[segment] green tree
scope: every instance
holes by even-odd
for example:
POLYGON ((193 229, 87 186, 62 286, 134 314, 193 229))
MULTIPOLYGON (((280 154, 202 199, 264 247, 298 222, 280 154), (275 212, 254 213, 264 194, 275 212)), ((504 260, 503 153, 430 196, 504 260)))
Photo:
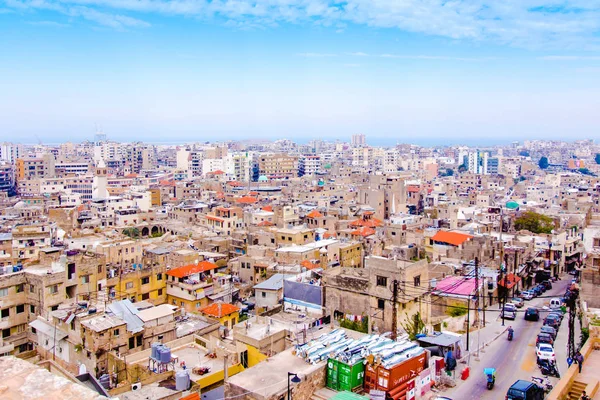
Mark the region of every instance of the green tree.
POLYGON ((543 156, 540 159, 538 164, 541 169, 547 169, 549 164, 548 159, 547 157, 543 156))
POLYGON ((458 167, 458 171, 461 173, 467 171, 467 166, 463 164, 458 167))
POLYGON ((585 175, 595 175, 587 168, 579 168, 579 172, 585 175))
POLYGON ((454 170, 449 168, 446 171, 446 175, 449 176, 453 176, 454 174, 454 170))
POLYGON ((600 164, 600 153, 597 153, 595 156, 595 162, 598 164, 600 164))
POLYGON ((524 150, 523 150, 519 152, 519 155, 525 157, 529 157, 530 155, 530 153, 528 151, 524 150))
POLYGON ((405 321, 401 322, 401 325, 406 332, 409 336, 410 340, 416 340, 416 335, 426 332, 426 328, 424 323, 419 312, 410 317, 406 312, 406 317, 407 317, 405 321))
POLYGON ((547 216, 531 211, 527 211, 515 219, 515 230, 527 230, 534 233, 538 234, 543 233, 547 234, 551 233, 555 226, 553 219, 547 216))
POLYGON ((126 228, 121 232, 125 235, 130 237, 131 238, 139 238, 140 234, 139 228, 131 227, 130 228, 126 228))

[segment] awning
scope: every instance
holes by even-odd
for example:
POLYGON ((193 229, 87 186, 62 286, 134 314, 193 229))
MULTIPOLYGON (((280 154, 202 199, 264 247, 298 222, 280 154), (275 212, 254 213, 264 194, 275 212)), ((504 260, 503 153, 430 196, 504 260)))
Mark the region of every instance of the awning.
POLYGON ((30 326, 36 329, 36 331, 40 332, 45 335, 51 338, 55 338, 57 342, 61 340, 68 336, 68 334, 61 330, 54 327, 43 321, 39 319, 37 319, 29 323, 30 326))
POLYGON ((505 287, 509 289, 513 288, 520 280, 521 282, 521 278, 511 273, 509 273, 497 283, 499 284, 497 285, 505 287))

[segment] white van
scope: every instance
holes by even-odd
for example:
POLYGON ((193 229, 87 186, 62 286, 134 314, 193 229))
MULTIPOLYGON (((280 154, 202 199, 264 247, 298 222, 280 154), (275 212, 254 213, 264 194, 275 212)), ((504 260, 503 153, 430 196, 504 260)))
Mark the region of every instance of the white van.
POLYGON ((562 306, 562 302, 561 299, 557 298, 552 298, 550 301, 550 305, 548 306, 552 309, 556 309, 561 307, 562 306))

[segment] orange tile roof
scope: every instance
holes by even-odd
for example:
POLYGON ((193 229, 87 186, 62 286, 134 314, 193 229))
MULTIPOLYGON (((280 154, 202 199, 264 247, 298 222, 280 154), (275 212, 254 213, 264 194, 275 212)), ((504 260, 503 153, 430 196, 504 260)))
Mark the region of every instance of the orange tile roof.
POLYGON ((319 268, 319 264, 311 262, 312 261, 307 260, 303 260, 300 264, 301 266, 306 268, 308 270, 313 270, 311 269, 319 268))
POLYGON ((326 234, 325 232, 323 236, 325 240, 326 239, 333 237, 337 237, 337 234, 335 233, 326 232, 326 234))
POLYGON ((175 186, 175 182, 174 181, 166 180, 161 180, 159 183, 160 186, 175 186))
POLYGON ((217 170, 211 173, 214 175, 220 175, 224 174, 224 171, 220 170, 217 170))
POLYGON ((364 227, 360 228, 351 232, 352 235, 365 237, 370 236, 376 233, 377 232, 373 229, 368 227, 364 227))
POLYGON ((167 275, 172 276, 179 278, 183 278, 193 274, 204 272, 219 268, 216 264, 206 261, 202 261, 197 264, 192 264, 172 269, 167 271, 167 275))
POLYGON ((324 216, 320 213, 320 212, 316 210, 312 210, 307 216, 309 218, 319 218, 324 216))
POLYGON ((272 222, 268 221, 263 221, 259 223, 258 222, 257 226, 273 226, 274 224, 272 222))
POLYGON ((370 218, 366 219, 362 218, 364 219, 359 219, 351 222, 349 226, 358 227, 360 226, 365 227, 371 227, 371 228, 383 226, 383 222, 380 220, 376 218, 370 218))
POLYGON ((433 241, 445 243, 456 246, 460 246, 465 242, 473 237, 473 236, 465 234, 454 232, 443 231, 439 231, 431 238, 433 241))
POLYGON ((214 303, 199 310, 201 313, 208 315, 219 318, 239 311, 240 309, 238 307, 228 303, 214 303))
POLYGON ((223 218, 215 217, 217 216, 207 215, 206 218, 210 220, 221 222, 224 222, 224 219, 223 218))
POLYGON ((273 210, 272 206, 268 205, 263 207, 262 208, 263 211, 273 212, 273 210))
POLYGON ((124 178, 136 178, 138 175, 135 173, 131 173, 129 174, 124 176, 124 178))
POLYGON ((409 192, 416 193, 420 191, 420 187, 418 186, 408 186, 407 191, 409 192))
POLYGON ((253 204, 257 202, 258 201, 256 198, 248 196, 244 196, 236 200, 237 203, 248 204, 253 204))
POLYGON ((237 187, 242 186, 242 183, 235 181, 231 181, 227 182, 228 185, 233 187, 237 187))
POLYGON ((200 396, 197 391, 186 396, 180 398, 179 400, 200 400, 200 396))
POLYGON ((217 192, 216 196, 218 199, 222 199, 225 198, 225 194, 222 192, 217 192))

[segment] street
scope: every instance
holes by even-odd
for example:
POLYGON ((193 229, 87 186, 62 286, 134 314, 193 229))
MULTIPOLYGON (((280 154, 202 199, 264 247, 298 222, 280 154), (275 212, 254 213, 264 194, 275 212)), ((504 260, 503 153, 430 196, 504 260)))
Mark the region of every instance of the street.
MULTIPOLYGON (((443 394, 457 400, 480 399, 496 399, 503 398, 512 384, 518 379, 531 380, 532 376, 543 377, 536 364, 535 345, 537 335, 548 312, 540 310, 540 318, 538 322, 524 320, 524 309, 532 306, 541 307, 549 303, 550 297, 559 297, 563 295, 567 286, 571 280, 570 275, 564 275, 561 280, 553 283, 553 288, 545 292, 541 298, 535 298, 525 302, 525 306, 518 311, 516 321, 506 320, 505 327, 512 326, 515 332, 513 341, 508 342, 506 332, 500 337, 482 350, 480 354, 480 361, 476 361, 473 353, 470 359, 470 377, 465 381, 461 381, 457 372, 458 385, 446 391, 443 394), (486 386, 486 378, 483 372, 483 368, 496 368, 496 382, 493 390, 488 390, 486 386)), ((567 368, 568 313, 560 327, 555 343, 555 351, 558 368, 561 375, 567 368)), ((497 307, 495 312, 488 315, 498 317, 485 328, 501 332, 498 326, 499 314, 497 307)), ((472 349, 477 349, 477 332, 471 335, 470 345, 472 349)), ((579 344, 579 323, 576 319, 575 326, 575 344, 579 344)), ((553 385, 557 382, 558 378, 550 378, 553 385)))

